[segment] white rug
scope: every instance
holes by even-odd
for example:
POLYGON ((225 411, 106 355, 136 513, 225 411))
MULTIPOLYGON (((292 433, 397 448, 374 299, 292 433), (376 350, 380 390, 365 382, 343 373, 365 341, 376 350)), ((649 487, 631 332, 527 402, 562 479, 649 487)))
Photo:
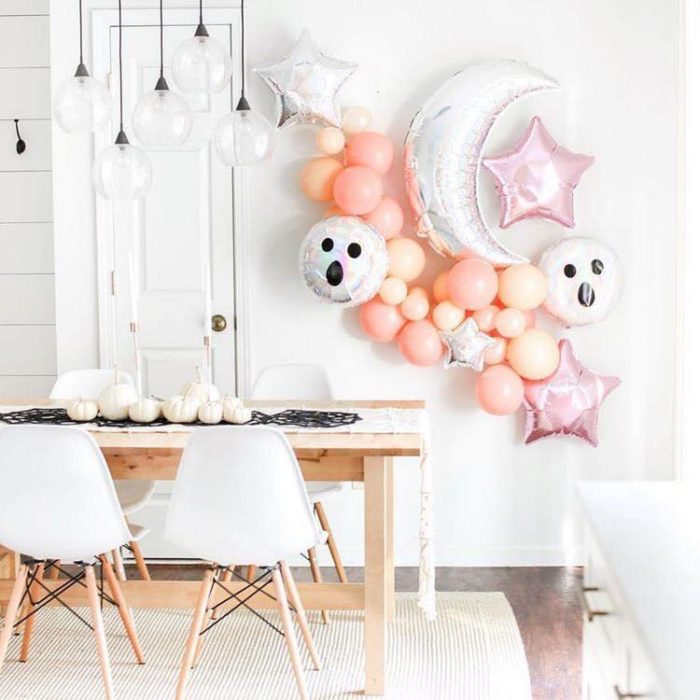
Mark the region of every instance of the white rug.
MULTIPOLYGON (((439 593, 437 599, 438 618, 429 623, 415 604, 415 594, 398 594, 396 622, 390 625, 386 698, 438 700, 525 700, 531 698, 528 668, 522 641, 511 607, 502 593, 439 593)), ((247 611, 236 612, 207 633, 201 661, 190 677, 188 697, 192 700, 295 700, 298 696, 282 638, 247 611)), ((20 638, 15 638, 0 676, 0 699, 83 700, 102 697, 102 688, 92 633, 64 609, 52 607, 38 614, 30 659, 25 665, 17 662, 20 638)), ((173 699, 180 659, 190 621, 189 610, 134 610, 136 624, 147 665, 137 666, 115 610, 104 608, 117 700, 173 699)), ((312 699, 356 699, 363 691, 362 615, 354 612, 332 612, 329 626, 318 623, 318 614, 311 612, 312 631, 323 663, 322 671, 307 670, 306 677, 312 699)), ((306 669, 312 668, 304 648, 301 653, 306 669)), ((270 612, 269 619, 277 625, 278 617, 270 612)))

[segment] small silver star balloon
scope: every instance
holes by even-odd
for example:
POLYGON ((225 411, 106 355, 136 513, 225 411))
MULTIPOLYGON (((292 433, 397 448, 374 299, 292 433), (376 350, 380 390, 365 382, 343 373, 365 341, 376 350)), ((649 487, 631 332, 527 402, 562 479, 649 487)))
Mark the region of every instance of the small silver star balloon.
POLYGON ((454 366, 467 367, 478 372, 483 370, 485 351, 496 342, 494 338, 480 331, 476 322, 470 317, 451 331, 440 331, 439 334, 448 351, 445 357, 444 367, 448 368, 454 366))
POLYGON ((308 32, 304 30, 300 36, 291 54, 280 61, 258 67, 254 69, 276 95, 278 104, 278 127, 299 123, 314 123, 337 127, 341 127, 341 117, 337 102, 337 95, 344 82, 357 70, 357 65, 327 57, 319 49, 308 32))

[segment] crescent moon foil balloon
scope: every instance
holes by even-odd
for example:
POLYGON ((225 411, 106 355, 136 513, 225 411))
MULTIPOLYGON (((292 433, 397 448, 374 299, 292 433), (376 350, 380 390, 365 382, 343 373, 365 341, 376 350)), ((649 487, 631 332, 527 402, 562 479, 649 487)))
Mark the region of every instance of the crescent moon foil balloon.
POLYGON ((483 217, 477 193, 478 174, 485 142, 499 114, 510 104, 529 93, 559 88, 557 81, 536 69, 517 61, 501 60, 470 66, 451 77, 432 95, 412 120, 405 142, 404 161, 406 182, 410 203, 416 215, 418 236, 427 237, 435 250, 442 255, 458 257, 469 251, 499 267, 528 261, 500 244, 493 236, 483 217))

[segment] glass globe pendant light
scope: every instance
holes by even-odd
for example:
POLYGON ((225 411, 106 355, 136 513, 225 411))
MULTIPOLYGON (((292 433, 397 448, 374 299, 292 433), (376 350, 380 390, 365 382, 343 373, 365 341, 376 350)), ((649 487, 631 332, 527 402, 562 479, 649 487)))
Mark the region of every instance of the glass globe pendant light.
POLYGON ((135 199, 144 196, 150 187, 152 180, 152 168, 146 153, 140 148, 130 144, 123 126, 123 79, 122 56, 122 0, 118 1, 119 24, 119 102, 120 127, 115 143, 100 153, 93 166, 93 180, 98 193, 105 198, 115 200, 135 199))
POLYGON ((132 124, 137 137, 146 148, 172 148, 182 145, 189 135, 192 125, 192 114, 188 104, 181 96, 171 92, 164 76, 163 45, 163 0, 160 0, 160 75, 153 91, 146 93, 139 99, 132 116, 132 124))
POLYGON ((215 146, 220 159, 226 166, 235 167, 261 165, 270 159, 274 148, 274 128, 265 117, 251 110, 249 103, 245 95, 245 27, 244 0, 241 0, 241 95, 235 111, 223 117, 217 126, 215 134, 215 146))
POLYGON ((172 63, 172 73, 178 88, 184 93, 214 93, 221 92, 228 84, 232 69, 229 53, 221 43, 210 37, 207 29, 203 22, 202 0, 199 0, 199 23, 193 37, 180 44, 174 52, 172 63))
POLYGON ((75 75, 61 84, 54 97, 54 115, 59 126, 65 131, 71 133, 86 132, 96 132, 106 125, 110 117, 112 104, 110 95, 105 85, 90 76, 83 59, 82 8, 82 0, 79 0, 79 35, 80 49, 79 62, 75 75))

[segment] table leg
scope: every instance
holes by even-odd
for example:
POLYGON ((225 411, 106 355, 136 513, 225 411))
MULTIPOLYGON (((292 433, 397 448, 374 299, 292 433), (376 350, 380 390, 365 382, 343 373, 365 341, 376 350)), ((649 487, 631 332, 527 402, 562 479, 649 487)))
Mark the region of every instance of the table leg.
MULTIPOLYGON (((0 547, 0 580, 12 580, 16 579, 20 565, 20 556, 16 553, 0 547)), ((4 614, 1 603, 0 605, 0 613, 4 614)))
POLYGON ((388 610, 387 581, 389 569, 387 515, 388 459, 383 457, 366 457, 364 461, 365 501, 365 608, 364 623, 366 695, 383 695, 386 652, 386 623, 388 610))
POLYGON ((386 609, 386 621, 393 622, 395 618, 395 576, 394 553, 394 481, 393 458, 386 458, 386 526, 386 569, 385 584, 387 602, 386 609))

